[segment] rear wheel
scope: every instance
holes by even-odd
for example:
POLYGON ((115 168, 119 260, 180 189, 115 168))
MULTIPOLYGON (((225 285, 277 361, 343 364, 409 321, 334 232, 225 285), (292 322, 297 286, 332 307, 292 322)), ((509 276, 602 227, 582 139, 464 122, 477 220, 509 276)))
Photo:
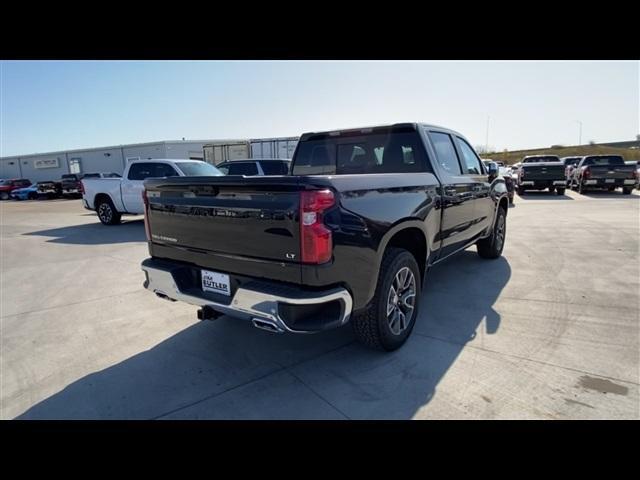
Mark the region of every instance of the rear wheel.
POLYGON ((555 186, 551 186, 550 188, 549 186, 549 192, 552 193, 555 191, 555 186))
POLYGON ((357 315, 351 320, 352 328, 357 339, 366 346, 376 349, 390 351, 394 350, 403 345, 409 336, 415 323, 419 306, 421 285, 420 272, 418 265, 413 255, 406 250, 399 248, 388 248, 383 257, 375 293, 365 312, 357 315))
POLYGON ((30 192, 28 195, 28 199, 30 200, 34 200, 37 199, 38 196, 36 192, 30 192))
POLYGON ((10 197, 9 193, 5 191, 1 192, 0 193, 0 199, 3 200, 8 200, 10 197))
POLYGON ((493 259, 500 257, 502 253, 506 236, 506 212, 503 207, 499 207, 493 230, 490 236, 484 239, 479 240, 476 244, 478 253, 482 258, 493 259))
POLYGON ((525 191, 526 190, 522 187, 518 187, 517 190, 518 195, 522 196, 523 194, 524 196, 525 191))
POLYGON ((557 188, 556 192, 557 194, 557 195, 561 196, 565 194, 565 188, 557 188))
POLYGON ((96 207, 96 211, 99 219, 105 225, 114 225, 120 223, 121 217, 120 213, 116 210, 110 199, 100 199, 96 207))
POLYGON ((616 189, 616 187, 614 186, 610 186, 609 188, 608 186, 608 191, 611 192, 615 191, 616 189))
POLYGON ((626 195, 628 195, 632 193, 633 188, 623 187, 622 193, 626 195))

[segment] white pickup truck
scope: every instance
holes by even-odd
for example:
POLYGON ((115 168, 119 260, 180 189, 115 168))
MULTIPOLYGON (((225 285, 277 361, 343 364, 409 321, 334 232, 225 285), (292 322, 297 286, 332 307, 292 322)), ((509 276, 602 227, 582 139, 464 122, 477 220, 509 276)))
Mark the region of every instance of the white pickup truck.
POLYGON ((222 176, 222 172, 206 162, 195 160, 163 159, 135 160, 128 164, 121 178, 86 178, 81 181, 81 190, 84 208, 96 211, 99 219, 105 225, 112 225, 119 224, 123 214, 139 215, 144 213, 144 205, 142 195, 144 188, 143 182, 148 178, 156 178, 176 176, 222 176))

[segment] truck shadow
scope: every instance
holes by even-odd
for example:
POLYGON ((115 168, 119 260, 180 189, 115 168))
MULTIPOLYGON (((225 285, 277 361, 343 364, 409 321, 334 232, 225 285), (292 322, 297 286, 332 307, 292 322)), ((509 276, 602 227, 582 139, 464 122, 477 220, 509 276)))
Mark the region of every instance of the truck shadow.
POLYGON ((546 191, 528 191, 521 195, 516 196, 521 200, 575 200, 566 194, 560 195, 546 191))
POLYGON ((576 195, 580 195, 586 197, 596 199, 623 199, 627 200, 636 201, 640 200, 640 196, 637 192, 637 190, 633 193, 629 195, 625 195, 620 191, 616 191, 612 192, 606 191, 590 190, 592 191, 587 191, 580 194, 576 192, 576 195))
MULTIPOLYGON (((401 349, 390 353, 372 351, 355 342, 349 327, 314 335, 278 335, 258 330, 241 321, 224 317, 217 321, 196 323, 150 349, 112 366, 83 377, 25 411, 18 419, 138 419, 161 418, 184 419, 270 419, 275 418, 298 419, 333 418, 371 419, 410 419, 436 397, 439 384, 458 359, 466 344, 480 335, 494 334, 499 330, 500 316, 492 307, 512 273, 506 258, 488 261, 480 259, 474 249, 463 253, 430 270, 421 301, 421 311, 410 339, 401 349)), ((475 372, 460 367, 454 375, 469 375, 461 380, 468 383, 475 372)))
POLYGON ((24 233, 24 235, 35 236, 51 237, 47 242, 52 243, 92 245, 137 242, 146 242, 146 237, 143 220, 124 220, 121 225, 109 226, 102 225, 96 218, 96 223, 91 223, 50 229, 24 233))

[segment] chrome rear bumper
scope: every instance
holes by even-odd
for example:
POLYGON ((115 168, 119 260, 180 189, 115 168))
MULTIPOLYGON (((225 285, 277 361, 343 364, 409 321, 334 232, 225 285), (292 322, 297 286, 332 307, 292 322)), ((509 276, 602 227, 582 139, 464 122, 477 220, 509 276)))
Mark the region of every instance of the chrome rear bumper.
POLYGON ((287 324, 281 313, 281 307, 302 306, 320 306, 336 301, 340 304, 339 313, 328 319, 327 324, 333 328, 343 325, 348 322, 352 311, 352 298, 349 292, 343 288, 337 288, 321 291, 310 291, 288 287, 284 288, 277 284, 267 283, 261 281, 249 282, 242 286, 237 288, 229 304, 214 302, 202 295, 187 293, 180 290, 170 267, 166 267, 166 262, 156 262, 152 259, 147 259, 140 266, 147 276, 143 286, 165 300, 180 301, 201 307, 208 307, 227 315, 251 321, 256 324, 255 320, 267 322, 276 326, 278 331, 284 331, 294 333, 313 333, 327 328, 299 329, 287 324))

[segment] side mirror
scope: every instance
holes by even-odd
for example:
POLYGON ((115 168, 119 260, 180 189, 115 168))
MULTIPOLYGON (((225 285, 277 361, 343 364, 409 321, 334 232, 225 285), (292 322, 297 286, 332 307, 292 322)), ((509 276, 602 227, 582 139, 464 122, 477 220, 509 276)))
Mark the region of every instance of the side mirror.
POLYGON ((498 165, 494 162, 488 162, 486 166, 487 168, 487 172, 490 179, 492 179, 498 176, 499 169, 498 165))

